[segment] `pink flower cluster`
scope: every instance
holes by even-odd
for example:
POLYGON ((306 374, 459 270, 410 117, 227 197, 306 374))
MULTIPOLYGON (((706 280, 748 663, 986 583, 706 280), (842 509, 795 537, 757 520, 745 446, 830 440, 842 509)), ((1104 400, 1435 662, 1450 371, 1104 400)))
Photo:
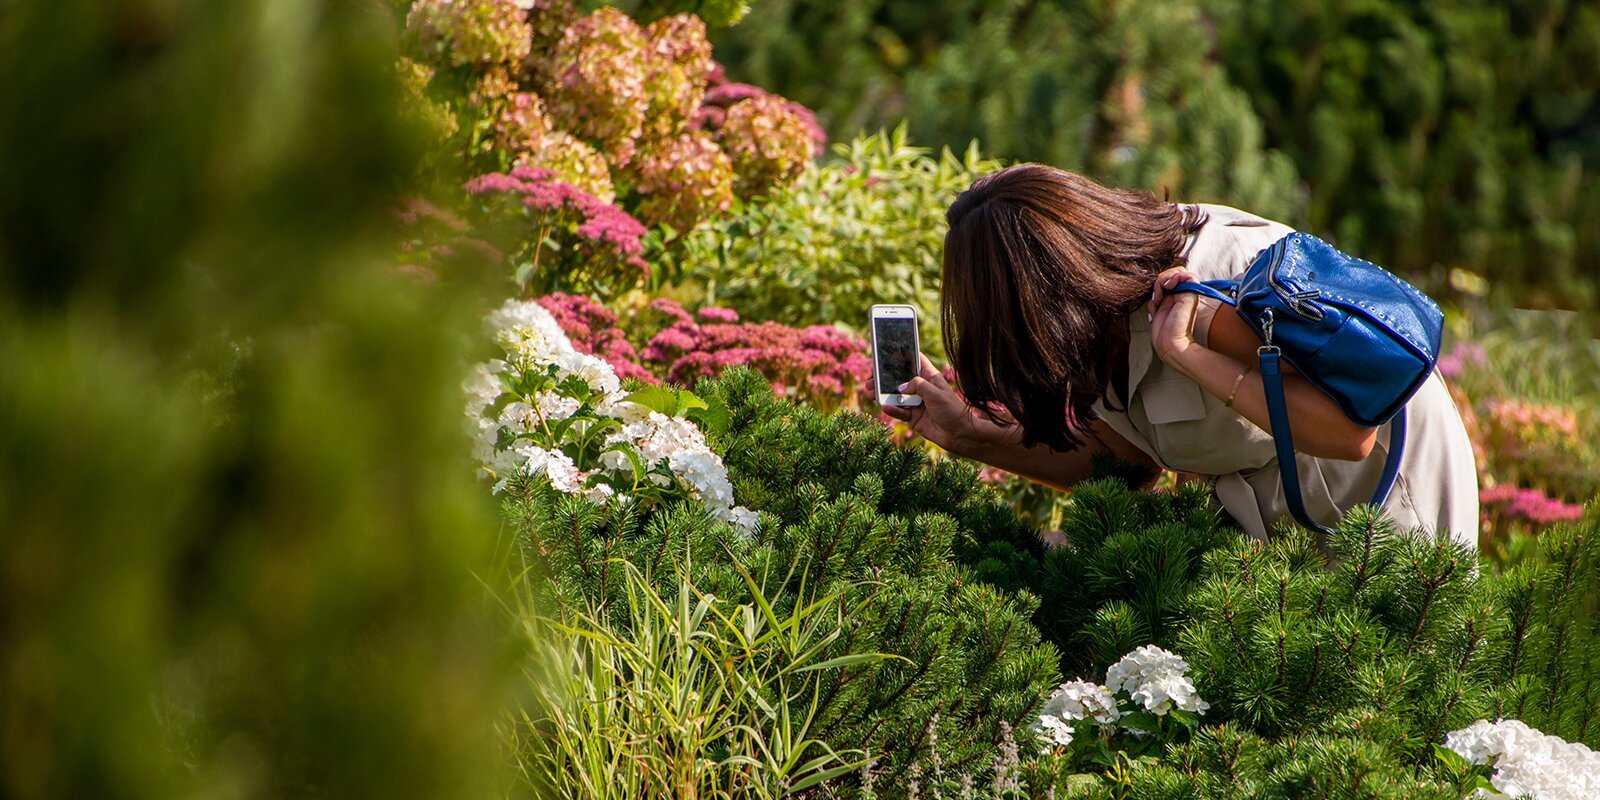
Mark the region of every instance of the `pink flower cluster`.
POLYGON ((703 21, 692 14, 680 14, 660 19, 644 28, 643 33, 647 42, 645 83, 649 100, 645 127, 646 137, 659 139, 674 136, 684 131, 704 97, 708 78, 713 69, 712 50, 703 21))
POLYGON ((539 304, 550 311, 577 348, 607 360, 621 377, 634 377, 652 383, 661 377, 686 386, 738 364, 752 368, 768 377, 777 393, 829 407, 866 405, 873 399, 865 392, 872 374, 865 341, 830 326, 818 325, 799 329, 772 322, 746 323, 731 309, 710 307, 693 314, 674 301, 660 297, 632 319, 653 328, 658 320, 665 324, 639 351, 618 326, 618 314, 583 296, 557 293, 538 299, 539 304))
MULTIPOLYGON (((641 256, 648 231, 643 224, 621 209, 571 184, 554 179, 553 171, 529 166, 517 166, 509 174, 493 173, 479 176, 467 182, 465 189, 471 195, 486 199, 491 203, 508 200, 536 220, 536 228, 547 236, 569 239, 565 244, 574 249, 582 263, 571 266, 575 272, 585 272, 594 280, 616 278, 620 272, 625 282, 635 282, 649 273, 649 267, 641 256), (632 281, 627 281, 627 273, 632 273, 632 281)), ((538 270, 543 240, 536 231, 533 243, 524 245, 538 270)))
POLYGON ((1506 483, 1483 490, 1480 494, 1480 503, 1487 513, 1510 520, 1523 521, 1538 526, 1547 526, 1562 522, 1578 521, 1583 515, 1583 506, 1565 502, 1547 495, 1539 489, 1520 488, 1506 483))
POLYGON ((550 115, 557 126, 581 137, 598 141, 614 165, 630 161, 643 130, 650 103, 645 81, 649 68, 640 55, 648 50, 645 35, 636 23, 621 11, 603 7, 568 27, 542 70, 549 84, 543 88, 550 115))
POLYGON ((732 159, 735 176, 735 192, 743 199, 767 193, 775 186, 793 180, 826 145, 826 136, 809 109, 751 85, 739 83, 719 83, 709 90, 695 121, 697 126, 710 131, 732 159))
POLYGON ((1489 443, 1491 447, 1514 457, 1535 446, 1545 444, 1576 447, 1579 441, 1578 418, 1574 408, 1550 404, 1534 403, 1526 400, 1494 398, 1487 402, 1489 443))
POLYGON ((419 54, 431 61, 459 67, 470 66, 482 67, 499 64, 520 64, 530 53, 533 31, 527 21, 527 9, 513 0, 415 0, 407 17, 407 33, 414 41, 419 54))
POLYGON ((1456 345, 1437 361, 1436 367, 1441 376, 1449 381, 1458 377, 1468 368, 1481 368, 1487 365, 1487 356, 1484 346, 1475 342, 1465 342, 1456 345))
POLYGON ((398 271, 423 283, 432 284, 439 282, 441 271, 454 267, 468 266, 479 268, 500 262, 505 255, 491 245, 470 235, 470 226, 459 217, 419 197, 405 198, 395 213, 405 233, 399 256, 398 271))
MULTIPOLYGON (((727 210, 736 195, 747 199, 794 178, 827 141, 810 110, 752 87, 724 82, 703 23, 695 14, 677 14, 642 26, 616 7, 580 14, 574 0, 415 0, 407 20, 413 61, 402 63, 402 73, 417 100, 432 103, 448 123, 439 125, 445 155, 464 154, 471 172, 490 173, 472 183, 473 194, 518 194, 523 202, 496 204, 495 209, 513 211, 511 219, 494 220, 501 228, 524 221, 526 211, 569 211, 582 218, 569 226, 586 263, 594 252, 618 251, 616 262, 642 268, 634 225, 664 226, 681 235, 727 210), (553 173, 530 187, 514 171, 531 167, 553 173)), ((525 237, 521 243, 501 247, 514 257, 539 254, 542 239, 525 237)), ((587 268, 564 252, 547 267, 587 268)), ((524 230, 526 234, 544 233, 548 219, 524 230)), ((554 281, 545 286, 580 285, 582 281, 554 281)), ((522 270, 530 259, 515 261, 522 270)))
POLYGON ((815 325, 799 329, 773 322, 751 323, 738 321, 737 314, 727 309, 713 308, 703 309, 698 320, 673 301, 662 298, 652 302, 651 308, 672 322, 649 340, 642 352, 645 361, 663 370, 668 379, 687 385, 736 365, 749 366, 766 376, 780 395, 802 398, 827 405, 863 403, 871 398, 865 393, 872 373, 865 341, 831 326, 815 325))

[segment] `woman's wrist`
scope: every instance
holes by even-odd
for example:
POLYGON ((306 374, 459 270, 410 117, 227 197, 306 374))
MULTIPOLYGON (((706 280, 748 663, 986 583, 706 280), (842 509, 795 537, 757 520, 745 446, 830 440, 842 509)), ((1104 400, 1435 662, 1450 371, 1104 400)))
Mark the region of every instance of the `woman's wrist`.
POLYGON ((973 418, 970 424, 957 431, 952 432, 951 446, 946 449, 957 455, 990 463, 985 459, 1006 448, 1019 438, 1020 429, 1016 426, 1004 427, 988 420, 973 418))
POLYGON ((1163 355, 1163 361, 1174 368, 1187 377, 1198 382, 1198 362, 1206 348, 1193 340, 1190 340, 1184 344, 1170 348, 1163 355))

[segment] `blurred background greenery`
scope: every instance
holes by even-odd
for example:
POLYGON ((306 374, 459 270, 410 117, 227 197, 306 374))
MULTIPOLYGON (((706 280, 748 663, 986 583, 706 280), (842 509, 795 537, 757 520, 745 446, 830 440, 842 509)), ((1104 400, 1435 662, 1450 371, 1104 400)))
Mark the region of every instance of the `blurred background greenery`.
POLYGON ((1175 199, 1231 203, 1316 233, 1451 296, 1451 269, 1487 277, 1497 297, 1524 305, 1595 310, 1600 292, 1600 6, 1589 0, 1069 0, 858 0, 763 0, 735 27, 714 33, 717 54, 732 78, 761 85, 810 106, 836 138, 907 119, 914 142, 960 150, 976 138, 990 157, 1047 162, 1123 186, 1168 190, 1175 199))
POLYGON ((493 726, 508 638, 481 600, 497 524, 460 445, 461 322, 474 320, 472 293, 398 281, 391 207, 421 154, 422 141, 402 122, 393 71, 397 33, 391 9, 376 4, 278 0, 136 0, 118 3, 31 1, 0 6, 0 354, 0 797, 451 797, 490 794, 503 784, 493 726))

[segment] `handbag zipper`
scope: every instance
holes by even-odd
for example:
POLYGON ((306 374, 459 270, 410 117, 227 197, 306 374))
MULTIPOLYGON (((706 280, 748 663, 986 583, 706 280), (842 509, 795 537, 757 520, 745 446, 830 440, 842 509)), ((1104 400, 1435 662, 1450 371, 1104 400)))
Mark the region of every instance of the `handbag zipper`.
POLYGON ((1320 297, 1320 292, 1314 289, 1301 292, 1292 292, 1278 281, 1277 272, 1286 254, 1288 240, 1293 233, 1285 236, 1273 245, 1274 250, 1271 263, 1267 272, 1269 286, 1281 297, 1290 310, 1307 319, 1320 323, 1324 317, 1323 310, 1307 302, 1320 297))

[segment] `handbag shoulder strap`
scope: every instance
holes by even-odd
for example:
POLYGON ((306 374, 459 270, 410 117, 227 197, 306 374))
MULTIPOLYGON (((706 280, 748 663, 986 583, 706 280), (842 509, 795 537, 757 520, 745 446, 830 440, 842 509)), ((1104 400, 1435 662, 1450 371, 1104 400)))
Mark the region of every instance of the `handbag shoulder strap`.
MULTIPOLYGON (((1305 528, 1326 535, 1331 534, 1330 530, 1312 520, 1304 505, 1284 392, 1280 353, 1277 347, 1267 344, 1257 349, 1274 443, 1286 502, 1294 519, 1305 528)), ((1402 409, 1391 421, 1390 445, 1385 464, 1371 502, 1375 506, 1381 506, 1387 499, 1397 479, 1404 449, 1406 432, 1406 410, 1402 409)))
MULTIPOLYGON (((1294 519, 1305 528, 1327 535, 1332 531, 1313 521, 1304 506, 1284 391, 1280 349, 1271 343, 1271 320, 1264 320, 1263 329, 1265 340, 1258 353, 1271 430, 1274 442, 1286 503, 1294 519)), ((1388 456, 1370 504, 1383 506, 1397 480, 1406 438, 1406 411, 1403 407, 1392 419, 1388 456)), ((1231 306, 1237 305, 1233 295, 1237 287, 1237 281, 1207 281, 1202 282, 1186 282, 1172 288, 1172 292, 1189 292, 1214 299, 1231 306)))

